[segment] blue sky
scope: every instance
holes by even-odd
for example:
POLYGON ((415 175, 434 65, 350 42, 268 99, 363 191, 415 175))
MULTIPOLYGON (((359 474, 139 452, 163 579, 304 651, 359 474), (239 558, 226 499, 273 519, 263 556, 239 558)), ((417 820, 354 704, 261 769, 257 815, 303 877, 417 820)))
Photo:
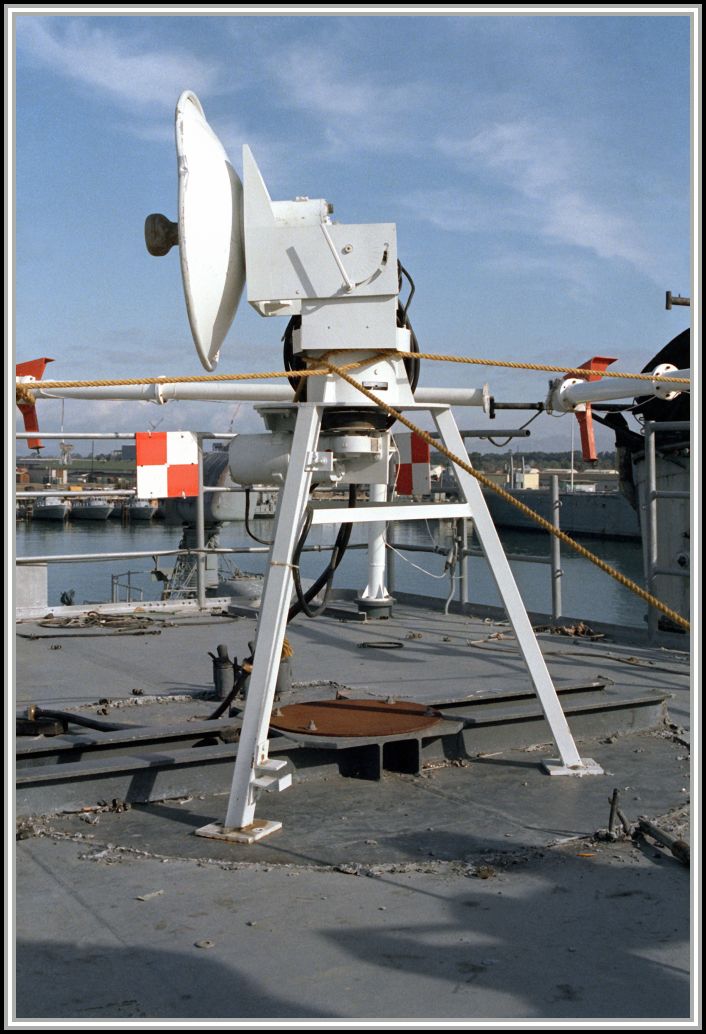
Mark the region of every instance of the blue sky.
MULTIPOLYGON (((572 365, 599 353, 618 356, 617 368, 636 370, 689 323, 689 309, 664 310, 664 292, 691 293, 690 20, 687 13, 619 16, 486 16, 180 16, 16 15, 14 342, 17 362, 45 354, 56 360, 47 373, 58 379, 201 373, 186 318, 176 251, 159 261, 146 254, 143 238, 144 217, 155 210, 175 218, 177 182, 173 135, 173 109, 183 89, 194 90, 238 170, 242 143, 250 143, 273 198, 325 197, 341 222, 396 222, 400 258, 417 283, 410 313, 422 350, 572 365)), ((261 426, 246 404, 168 404, 65 402, 65 429, 173 429, 254 430, 261 426)), ((282 321, 258 317, 243 300, 222 352, 218 373, 281 368, 282 321)), ((498 400, 544 399, 548 376, 425 363, 422 384, 476 386, 486 381, 498 400)), ((540 417, 532 426, 531 448, 569 448, 572 418, 540 417)), ((40 427, 58 430, 61 403, 45 402, 40 407, 40 427)), ((462 426, 488 426, 478 410, 461 414, 462 426)), ((599 432, 599 447, 612 448, 612 436, 599 432)), ((515 415, 496 421, 506 427, 523 421, 515 415)))

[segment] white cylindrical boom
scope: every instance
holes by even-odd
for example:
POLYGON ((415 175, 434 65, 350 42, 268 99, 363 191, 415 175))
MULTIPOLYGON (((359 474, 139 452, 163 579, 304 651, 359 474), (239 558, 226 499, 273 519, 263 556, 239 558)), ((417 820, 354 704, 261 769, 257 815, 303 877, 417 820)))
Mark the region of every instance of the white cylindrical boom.
POLYGON ((62 388, 46 388, 38 382, 34 382, 29 386, 37 398, 65 398, 125 401, 147 401, 162 403, 173 400, 216 401, 291 402, 295 394, 289 384, 272 384, 229 382, 215 382, 197 383, 171 382, 166 380, 156 384, 62 388))
MULTIPOLYGON (((576 378, 569 378, 553 384, 547 407, 552 412, 570 412, 583 403, 614 400, 651 395, 655 395, 663 398, 674 393, 689 391, 691 386, 670 381, 668 375, 661 374, 651 381, 632 378, 606 378, 599 381, 587 381, 576 378)), ((671 371, 674 377, 683 378, 691 378, 691 369, 671 371)))
MULTIPOLYGON (((295 394, 289 384, 272 384, 232 382, 211 382, 199 383, 171 382, 166 380, 157 384, 63 388, 44 387, 40 382, 32 382, 28 385, 37 398, 64 398, 127 401, 147 401, 162 403, 172 400, 209 401, 292 402, 295 394)), ((488 398, 487 388, 454 389, 450 388, 418 388, 415 394, 415 402, 464 406, 485 406, 488 398)), ((366 404, 361 394, 361 404, 366 404)))

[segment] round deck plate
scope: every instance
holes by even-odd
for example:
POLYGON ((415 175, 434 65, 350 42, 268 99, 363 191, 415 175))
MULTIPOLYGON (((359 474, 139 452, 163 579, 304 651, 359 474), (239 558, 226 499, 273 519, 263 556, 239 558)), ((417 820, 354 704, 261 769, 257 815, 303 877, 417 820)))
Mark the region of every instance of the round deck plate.
POLYGON ((427 729, 439 722, 439 717, 423 705, 404 701, 392 703, 369 699, 361 700, 338 699, 289 705, 281 709, 280 713, 272 715, 270 726, 279 731, 319 736, 338 737, 360 737, 402 735, 427 729))

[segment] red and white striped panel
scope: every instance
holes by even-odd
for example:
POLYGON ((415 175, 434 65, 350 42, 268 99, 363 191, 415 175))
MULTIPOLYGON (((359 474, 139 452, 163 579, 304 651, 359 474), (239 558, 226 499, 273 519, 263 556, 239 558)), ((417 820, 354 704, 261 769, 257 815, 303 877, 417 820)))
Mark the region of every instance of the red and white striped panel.
POLYGON ((198 496, 198 446, 196 436, 190 432, 147 432, 136 434, 137 497, 143 499, 180 498, 198 496))
POLYGON ((398 495, 422 496, 431 492, 430 465, 430 448, 427 442, 414 433, 395 434, 395 440, 399 453, 399 463, 396 481, 396 491, 398 495))

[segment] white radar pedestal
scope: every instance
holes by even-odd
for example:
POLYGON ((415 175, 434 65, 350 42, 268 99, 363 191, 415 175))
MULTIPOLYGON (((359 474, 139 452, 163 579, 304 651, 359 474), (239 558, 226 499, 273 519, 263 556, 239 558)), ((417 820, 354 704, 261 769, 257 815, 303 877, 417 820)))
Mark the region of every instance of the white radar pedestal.
MULTIPOLYGON (((292 586, 292 559, 309 498, 312 475, 317 469, 322 455, 317 449, 325 403, 299 403, 289 463, 276 514, 274 536, 261 604, 252 673, 245 707, 229 802, 224 823, 214 823, 195 831, 199 835, 251 844, 281 827, 281 823, 254 819, 260 790, 282 790, 291 784, 291 774, 283 772, 287 762, 269 758, 268 732, 285 633, 292 586)), ((433 504, 373 502, 353 508, 340 508, 323 505, 314 507, 312 524, 370 523, 437 518, 472 518, 531 680, 559 754, 559 761, 548 760, 544 767, 553 774, 578 776, 602 774, 602 769, 593 759, 580 757, 479 483, 472 475, 454 463, 462 502, 433 504)), ((413 404, 400 409, 430 412, 445 446, 456 456, 468 455, 449 406, 413 404)))

